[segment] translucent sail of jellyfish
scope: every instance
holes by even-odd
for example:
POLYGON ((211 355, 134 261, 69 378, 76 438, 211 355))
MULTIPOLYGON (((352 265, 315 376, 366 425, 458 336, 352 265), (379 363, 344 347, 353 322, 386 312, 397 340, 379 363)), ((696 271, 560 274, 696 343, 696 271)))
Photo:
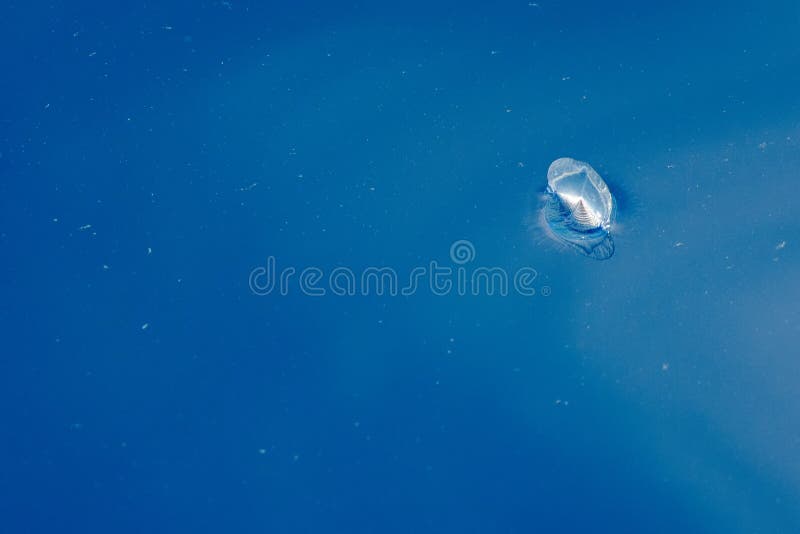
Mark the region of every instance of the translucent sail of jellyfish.
POLYGON ((561 158, 554 161, 549 167, 548 174, 547 200, 543 209, 543 217, 552 237, 588 256, 600 260, 609 259, 614 253, 614 243, 610 233, 615 216, 616 204, 613 196, 606 183, 589 164, 569 158, 561 158))

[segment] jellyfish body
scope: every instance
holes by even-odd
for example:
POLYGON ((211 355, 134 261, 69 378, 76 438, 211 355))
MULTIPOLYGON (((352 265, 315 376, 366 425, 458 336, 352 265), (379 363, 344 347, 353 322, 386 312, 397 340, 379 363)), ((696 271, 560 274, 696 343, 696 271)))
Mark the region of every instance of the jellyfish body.
POLYGON ((616 211, 616 202, 606 183, 589 164, 569 158, 559 158, 550 165, 547 176, 548 182, 545 204, 543 208, 543 219, 552 237, 585 255, 595 259, 602 260, 612 257, 615 249, 613 240, 610 234, 616 211))

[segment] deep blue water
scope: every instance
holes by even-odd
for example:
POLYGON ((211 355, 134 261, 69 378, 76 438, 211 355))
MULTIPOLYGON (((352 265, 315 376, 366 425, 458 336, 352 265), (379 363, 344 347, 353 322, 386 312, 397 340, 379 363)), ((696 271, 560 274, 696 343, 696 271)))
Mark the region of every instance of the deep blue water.
POLYGON ((5 2, 0 11, 0 246, 2 250, 0 392, 0 533, 123 532, 800 533, 800 225, 797 219, 800 158, 800 6, 795 2, 507 2, 283 3, 231 2, 5 2), (404 278, 417 266, 454 266, 450 246, 467 239, 476 255, 463 268, 535 269, 534 295, 435 294, 426 286, 409 295, 307 296, 293 277, 286 293, 253 294, 249 274, 273 256, 279 269, 391 267, 404 278), (564 155, 590 162, 612 186, 621 207, 612 259, 597 262, 559 247, 540 230, 537 215, 549 162, 564 155))

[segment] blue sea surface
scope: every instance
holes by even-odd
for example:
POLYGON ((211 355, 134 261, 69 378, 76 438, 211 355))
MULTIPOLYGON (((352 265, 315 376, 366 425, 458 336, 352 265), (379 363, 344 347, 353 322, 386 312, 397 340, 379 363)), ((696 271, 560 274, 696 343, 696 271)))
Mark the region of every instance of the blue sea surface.
POLYGON ((9 0, 0 9, 0 251, 0 532, 15 533, 789 533, 800 533, 800 304, 800 4, 790 0, 706 2, 567 1, 462 2, 181 1, 129 2, 9 0), (608 183, 618 202, 613 258, 597 262, 551 240, 539 217, 549 164, 561 156, 589 162, 608 183), (443 287, 424 277, 408 289, 415 268, 443 270, 443 287), (334 272, 356 283, 353 294, 338 295, 334 272), (507 291, 488 291, 495 272, 509 276, 507 291), (376 289, 392 272, 398 275, 397 291, 376 289), (477 268, 486 275, 477 288, 470 286, 477 268), (525 293, 512 276, 527 272, 525 293))

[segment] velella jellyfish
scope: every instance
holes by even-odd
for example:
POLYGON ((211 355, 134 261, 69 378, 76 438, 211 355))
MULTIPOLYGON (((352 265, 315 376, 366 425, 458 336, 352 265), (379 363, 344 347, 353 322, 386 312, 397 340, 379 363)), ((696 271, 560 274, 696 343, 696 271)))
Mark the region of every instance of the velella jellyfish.
POLYGON ((559 158, 550 165, 547 176, 548 183, 542 217, 551 237, 589 257, 603 261, 613 256, 615 249, 613 240, 610 234, 616 211, 616 202, 606 183, 589 164, 569 158, 559 158))

